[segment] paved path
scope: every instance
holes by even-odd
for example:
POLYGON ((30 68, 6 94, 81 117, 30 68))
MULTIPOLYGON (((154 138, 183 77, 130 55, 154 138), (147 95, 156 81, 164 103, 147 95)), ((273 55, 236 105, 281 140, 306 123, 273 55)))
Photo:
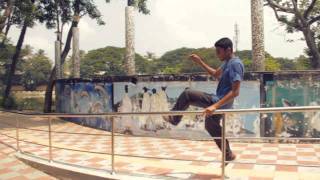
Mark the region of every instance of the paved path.
MULTIPOLYGON (((220 163, 211 162, 221 160, 221 154, 214 143, 210 141, 196 141, 182 140, 162 139, 150 137, 134 137, 116 136, 115 151, 117 155, 130 155, 135 157, 116 156, 116 172, 147 176, 151 178, 155 176, 167 178, 169 177, 185 179, 215 179, 219 178, 220 170, 220 163), (141 158, 138 156, 147 156, 154 157, 157 159, 149 159, 141 158), (171 158, 183 160, 167 160, 171 158), (204 160, 210 162, 201 162, 198 160, 204 160)), ((103 153, 110 153, 110 133, 59 120, 53 120, 52 131, 66 132, 64 133, 53 133, 53 146, 58 147, 53 149, 53 160, 99 169, 111 169, 110 165, 111 159, 109 155, 103 153), (58 148, 66 148, 78 150, 77 151, 62 150, 58 148), (83 152, 79 151, 94 151, 98 154, 83 152), (90 133, 96 135, 83 135, 82 133, 90 133), (67 133, 80 133, 75 135, 67 133)), ((237 161, 245 162, 260 163, 295 164, 306 165, 320 165, 320 144, 289 144, 247 143, 231 143, 232 149, 238 156, 237 161)), ((320 180, 320 168, 310 167, 299 167, 279 165, 230 164, 226 168, 226 175, 232 179, 288 179, 292 180, 299 179, 311 179, 320 180)), ((22 151, 45 158, 49 158, 48 149, 49 148, 41 145, 48 145, 47 120, 38 117, 30 118, 22 117, 16 117, 21 120, 20 127, 25 128, 30 128, 38 131, 33 131, 26 129, 20 129, 19 133, 21 138, 20 147, 22 151), (27 143, 34 142, 39 145, 27 143)), ((14 117, 10 114, 1 114, 0 116, 0 143, 8 145, 16 149, 16 141, 9 137, 15 137, 16 133, 15 129, 9 125, 15 125, 14 117)))
POLYGON ((0 140, 0 179, 3 180, 33 180, 51 180, 56 179, 46 174, 31 167, 16 159, 14 155, 12 154, 16 151, 11 147, 10 148, 7 144, 3 144, 3 138, 1 135, 0 140))

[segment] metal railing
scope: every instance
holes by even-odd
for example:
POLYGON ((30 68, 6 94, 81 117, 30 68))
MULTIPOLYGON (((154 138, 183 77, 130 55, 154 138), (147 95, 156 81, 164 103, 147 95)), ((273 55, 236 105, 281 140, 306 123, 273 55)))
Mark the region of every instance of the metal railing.
MULTIPOLYGON (((115 172, 115 156, 124 156, 144 158, 153 158, 158 159, 155 157, 138 156, 115 154, 115 126, 116 122, 115 117, 128 116, 141 116, 160 115, 164 116, 187 115, 201 115, 204 111, 180 111, 158 112, 143 112, 121 113, 114 113, 116 112, 108 113, 86 114, 75 114, 53 113, 29 113, 25 112, 13 111, 0 110, 0 112, 12 113, 21 115, 26 116, 32 116, 43 117, 48 118, 48 131, 42 130, 38 130, 48 132, 49 162, 53 162, 52 151, 52 147, 66 150, 77 151, 93 153, 99 153, 99 152, 88 151, 84 151, 67 148, 57 147, 52 146, 52 122, 53 118, 81 117, 109 117, 111 121, 111 155, 111 173, 114 174, 115 172)), ((301 107, 287 107, 265 108, 241 109, 234 109, 216 110, 214 114, 223 114, 222 123, 222 128, 221 137, 211 137, 214 139, 222 139, 222 156, 221 161, 204 161, 207 162, 221 162, 221 178, 224 179, 225 177, 225 164, 228 163, 251 164, 274 165, 298 166, 315 167, 320 167, 320 165, 304 165, 294 164, 290 165, 286 164, 262 163, 257 163, 230 161, 226 161, 226 139, 267 139, 265 140, 279 139, 288 140, 286 139, 309 140, 309 141, 316 140, 320 140, 320 138, 297 138, 285 137, 281 138, 277 137, 226 137, 226 128, 227 114, 237 114, 260 113, 268 113, 291 112, 313 112, 320 111, 320 106, 305 106, 301 107)), ((20 139, 20 135, 19 130, 24 128, 20 127, 19 118, 15 118, 16 137, 10 137, 16 139, 17 151, 22 152, 20 146, 20 141, 36 144, 38 143, 25 141, 20 139)), ((103 134, 72 133, 68 133, 69 134, 99 135, 103 136, 103 134)), ((180 160, 182 159, 169 158, 169 160, 180 160)), ((68 132, 61 132, 53 131, 56 133, 66 133, 68 132)), ((102 154, 109 154, 107 153, 100 153, 102 154)), ((28 129, 31 130, 35 130, 37 129, 28 129)), ((40 144, 46 146, 46 145, 40 144)))

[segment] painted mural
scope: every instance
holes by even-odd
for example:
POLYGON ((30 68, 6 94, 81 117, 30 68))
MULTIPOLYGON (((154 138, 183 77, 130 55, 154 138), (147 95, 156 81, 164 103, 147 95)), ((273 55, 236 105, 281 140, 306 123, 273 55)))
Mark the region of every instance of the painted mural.
MULTIPOLYGON (((172 108, 180 94, 187 88, 198 90, 208 93, 215 93, 217 86, 217 82, 210 79, 190 80, 174 76, 177 79, 171 80, 155 80, 149 77, 135 81, 131 81, 126 77, 116 77, 119 79, 91 80, 57 80, 56 85, 57 98, 56 101, 56 108, 57 112, 66 113, 89 113, 110 112, 114 111, 121 112, 151 112, 168 111, 172 108)), ((246 109, 264 107, 274 107, 307 106, 320 105, 320 78, 314 78, 309 73, 302 78, 288 74, 270 74, 267 79, 263 80, 264 90, 260 89, 260 80, 252 80, 260 78, 252 78, 241 83, 240 96, 234 101, 234 108, 242 108, 246 109), (259 101, 265 97, 265 102, 261 105, 259 101), (260 97, 264 92, 266 96, 260 97)), ((320 137, 320 112, 296 113, 287 113, 266 114, 261 115, 256 113, 243 115, 237 114, 228 115, 226 125, 227 135, 235 137, 257 137, 261 136, 278 137, 320 137)), ((200 115, 186 115, 178 126, 174 126, 164 121, 162 115, 154 115, 150 116, 131 116, 115 117, 116 122, 115 127, 116 132, 125 134, 183 138, 194 139, 210 138, 204 127, 204 118, 200 115)), ((111 124, 109 120, 105 118, 68 118, 67 120, 80 124, 96 128, 107 130, 111 130, 111 124)), ((200 108, 191 106, 188 110, 201 110, 200 108)))
MULTIPOLYGON (((114 100, 115 106, 118 112, 153 112, 168 111, 172 108, 178 97, 186 88, 190 88, 210 93, 214 93, 217 86, 217 81, 172 81, 170 82, 138 82, 137 84, 122 82, 114 83, 114 100)), ((166 123, 160 115, 152 115, 154 116, 126 117, 117 118, 117 131, 121 133, 125 133, 137 135, 151 135, 177 137, 192 138, 210 138, 204 127, 204 118, 200 115, 189 115, 183 117, 183 121, 176 126, 166 123)), ((258 114, 252 114, 244 115, 234 114, 228 116, 227 127, 227 132, 229 136, 260 136, 260 119, 258 114)), ((246 81, 242 83, 240 95, 236 100, 234 104, 234 108, 255 108, 260 107, 260 83, 257 81, 246 81)), ((189 110, 200 110, 200 108, 190 106, 189 110)))
MULTIPOLYGON (((56 111, 62 113, 89 113, 91 114, 107 112, 112 112, 112 84, 110 83, 97 82, 65 81, 56 81, 56 91, 58 95, 56 99, 56 111)), ((110 130, 111 124, 107 118, 102 118, 64 118, 67 120, 80 124, 87 126, 98 128, 106 130, 110 130)))
MULTIPOLYGON (((293 78, 289 80, 281 80, 267 81, 266 86, 266 90, 267 96, 266 103, 267 107, 281 107, 304 106, 315 106, 320 105, 320 82, 315 79, 313 80, 309 78, 293 78)), ((264 115, 266 123, 266 136, 287 137, 320 137, 320 112, 308 112, 306 113, 282 113, 268 114, 264 115)))

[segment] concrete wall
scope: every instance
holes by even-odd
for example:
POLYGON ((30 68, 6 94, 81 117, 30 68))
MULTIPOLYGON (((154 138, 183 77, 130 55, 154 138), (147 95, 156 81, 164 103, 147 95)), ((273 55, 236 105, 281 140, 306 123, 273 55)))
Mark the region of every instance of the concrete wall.
MULTIPOLYGON (((56 89, 58 101, 57 106, 57 112, 88 113, 117 111, 126 112, 133 112, 145 111, 144 88, 148 89, 146 93, 150 96, 150 111, 159 111, 168 110, 173 106, 181 92, 186 88, 190 88, 208 93, 215 93, 218 82, 207 76, 203 75, 165 75, 163 76, 142 76, 120 77, 105 77, 97 79, 87 80, 76 79, 58 80, 56 89), (160 104, 157 106, 152 106, 156 103, 160 104)), ((274 107, 287 106, 294 106, 315 105, 319 104, 320 100, 319 96, 320 90, 320 73, 317 71, 313 72, 288 72, 274 73, 270 72, 256 73, 246 73, 245 80, 242 84, 239 97, 235 101, 234 108, 274 107)), ((263 136, 318 137, 320 130, 320 118, 319 112, 315 113, 295 113, 265 114, 256 114, 240 115, 236 114, 228 116, 227 127, 227 132, 229 136, 245 136, 256 137, 263 136)), ((200 116, 185 116, 182 122, 177 126, 173 126, 164 122, 162 116, 150 116, 148 117, 122 117, 116 118, 117 123, 116 130, 121 133, 176 137, 203 138, 210 138, 204 127, 204 119, 200 116)), ((107 119, 99 119, 89 120, 84 118, 70 119, 78 123, 102 129, 110 130, 110 121, 107 119)), ((199 108, 190 106, 190 110, 199 110, 199 108)))

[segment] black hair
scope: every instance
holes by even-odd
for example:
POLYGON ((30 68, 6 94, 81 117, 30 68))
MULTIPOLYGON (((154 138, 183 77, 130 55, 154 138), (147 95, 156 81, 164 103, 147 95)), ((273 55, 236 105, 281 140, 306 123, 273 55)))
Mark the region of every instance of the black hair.
POLYGON ((157 92, 157 91, 154 87, 152 90, 153 95, 154 94, 158 93, 157 92))
POLYGON ((161 88, 164 92, 165 90, 166 92, 167 86, 163 86, 161 88))
POLYGON ((147 87, 143 87, 144 92, 146 93, 149 89, 147 87))
POLYGON ((228 38, 220 38, 222 39, 218 40, 215 44, 216 49, 217 47, 222 48, 225 50, 229 48, 232 50, 233 50, 233 42, 228 38))

